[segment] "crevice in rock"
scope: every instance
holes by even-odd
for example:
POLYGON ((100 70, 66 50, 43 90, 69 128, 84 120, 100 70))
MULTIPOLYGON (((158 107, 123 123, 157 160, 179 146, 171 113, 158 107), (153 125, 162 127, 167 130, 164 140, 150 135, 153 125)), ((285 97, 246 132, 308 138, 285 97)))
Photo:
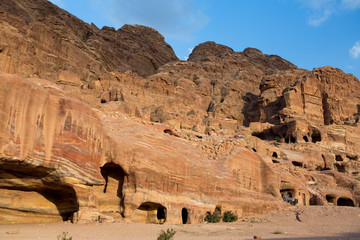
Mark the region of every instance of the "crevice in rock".
POLYGON ((347 172, 345 170, 345 166, 343 164, 339 163, 335 163, 334 165, 335 169, 339 172, 347 172))
POLYGON ((322 103, 323 115, 324 123, 325 125, 329 125, 333 123, 333 119, 332 118, 330 109, 328 101, 328 94, 324 92, 322 94, 322 103))
POLYGON ((244 126, 249 127, 250 122, 259 122, 260 120, 260 111, 258 105, 258 101, 259 97, 256 95, 252 93, 249 92, 244 96, 242 98, 244 101, 244 106, 242 110, 242 114, 244 115, 244 119, 243 124, 244 126))

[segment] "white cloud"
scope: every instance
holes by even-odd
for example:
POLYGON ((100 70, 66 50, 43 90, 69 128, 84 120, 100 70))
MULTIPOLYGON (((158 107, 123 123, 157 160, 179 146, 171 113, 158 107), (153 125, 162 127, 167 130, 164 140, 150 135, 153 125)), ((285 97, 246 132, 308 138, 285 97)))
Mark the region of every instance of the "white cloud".
POLYGON ((360 0, 342 0, 341 2, 341 6, 346 9, 359 9, 360 7, 360 0))
POLYGON ((355 59, 359 58, 360 54, 360 41, 356 41, 354 45, 349 51, 350 56, 355 59))
POLYGON ((360 0, 296 0, 301 3, 302 8, 309 9, 308 18, 308 24, 315 27, 319 27, 331 17, 334 13, 340 14, 346 11, 360 9, 360 0))
POLYGON ((166 36, 184 40, 188 40, 192 38, 192 34, 196 31, 201 29, 208 23, 209 19, 207 15, 200 9, 195 6, 195 0, 156 0, 152 1, 146 0, 92 0, 93 6, 102 7, 103 13, 114 25, 117 28, 125 24, 139 24, 148 26, 154 28, 166 36))
POLYGON ((319 26, 327 20, 328 20, 332 13, 333 12, 329 9, 325 9, 323 12, 316 14, 311 15, 308 19, 308 24, 312 26, 317 27, 319 26))
POLYGON ((336 0, 299 0, 297 1, 301 2, 304 7, 307 7, 313 10, 323 10, 324 8, 331 7, 335 2, 336 4, 336 0))

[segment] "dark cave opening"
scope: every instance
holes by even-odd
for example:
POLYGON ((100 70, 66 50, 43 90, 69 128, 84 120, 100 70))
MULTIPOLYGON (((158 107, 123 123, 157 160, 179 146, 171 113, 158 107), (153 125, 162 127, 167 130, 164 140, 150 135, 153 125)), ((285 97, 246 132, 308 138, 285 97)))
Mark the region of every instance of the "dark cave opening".
POLYGON ((43 190, 37 191, 40 194, 46 198, 46 199, 55 204, 63 221, 73 220, 73 216, 75 212, 79 211, 79 206, 75 190, 72 187, 68 186, 61 186, 58 188, 53 188, 55 189, 48 188, 43 190))
POLYGON ((309 202, 310 205, 321 205, 320 202, 319 198, 315 195, 312 195, 309 202))
POLYGON ((336 203, 336 197, 332 195, 326 195, 326 200, 330 203, 335 205, 336 203))
POLYGON ((334 165, 335 169, 339 172, 346 172, 345 167, 343 164, 339 163, 335 163, 334 165))
POLYGON ((124 199, 125 197, 123 193, 123 187, 124 181, 126 174, 121 166, 117 164, 110 162, 111 163, 107 163, 102 167, 100 169, 101 174, 105 180, 105 184, 103 192, 106 193, 107 191, 108 186, 109 182, 109 178, 111 178, 117 181, 117 188, 116 195, 120 200, 120 212, 123 217, 124 215, 124 207, 125 209, 124 203, 124 199))
POLYGON ((303 167, 303 163, 296 161, 292 161, 293 166, 299 167, 303 167))
POLYGON ((167 208, 162 205, 158 203, 152 202, 144 202, 137 209, 141 219, 143 223, 147 223, 162 224, 166 222, 167 214, 167 208))
POLYGON ((297 139, 293 136, 291 135, 286 138, 285 139, 285 143, 296 143, 297 139))
POLYGON ((188 212, 187 208, 182 208, 181 214, 182 218, 182 222, 183 224, 187 224, 188 220, 189 215, 188 217, 188 212))
POLYGON ((161 222, 159 223, 164 223, 166 220, 166 208, 162 206, 159 206, 157 209, 157 219, 161 222))
POLYGON ((312 134, 311 135, 311 139, 313 143, 320 142, 322 140, 320 131, 316 130, 313 130, 312 134))
MULTIPOLYGON (((73 221, 74 213, 79 211, 79 205, 76 192, 72 186, 65 184, 61 184, 61 181, 58 177, 50 176, 54 169, 41 166, 35 166, 25 163, 20 164, 17 162, 11 162, 4 160, 0 167, 0 173, 6 173, 4 174, 0 174, 0 178, 5 180, 9 178, 14 179, 18 179, 18 181, 22 181, 32 183, 32 184, 20 186, 1 186, 0 189, 4 189, 18 191, 26 196, 28 192, 35 192, 50 202, 55 205, 57 211, 63 221, 73 221)), ((22 205, 21 201, 26 201, 26 199, 22 199, 19 203, 18 211, 27 211, 22 209, 22 205)), ((43 206, 38 206, 41 210, 43 206)), ((38 207, 34 205, 35 209, 38 207)), ((34 214, 36 214, 35 210, 34 214)))
POLYGON ((352 200, 349 198, 348 198, 343 197, 339 198, 337 202, 337 206, 350 206, 354 207, 355 206, 353 200, 352 200))
POLYGON ((343 159, 341 155, 336 155, 335 158, 336 161, 343 161, 343 159))

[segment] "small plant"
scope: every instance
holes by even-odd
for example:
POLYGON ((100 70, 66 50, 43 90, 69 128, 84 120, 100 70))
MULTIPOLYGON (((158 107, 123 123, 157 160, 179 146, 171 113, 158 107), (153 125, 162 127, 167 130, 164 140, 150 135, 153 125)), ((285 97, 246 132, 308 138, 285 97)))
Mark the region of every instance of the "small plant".
POLYGON ((57 239, 60 240, 72 240, 72 236, 68 237, 67 236, 68 232, 63 232, 62 234, 57 236, 57 239))
POLYGON ((159 235, 157 239, 158 240, 169 240, 173 239, 174 235, 175 235, 176 231, 172 229, 169 230, 168 228, 166 232, 162 230, 159 235))
POLYGON ((284 234, 284 232, 280 230, 277 230, 273 233, 276 234, 284 234))
POLYGON ((205 218, 204 220, 209 223, 216 223, 220 222, 221 216, 216 213, 210 214, 212 213, 208 213, 208 214, 205 218))
POLYGON ((275 141, 277 142, 281 142, 281 137, 279 136, 275 136, 275 141))
POLYGON ((233 211, 226 211, 225 213, 224 211, 223 218, 223 222, 234 222, 238 220, 238 217, 231 212, 233 211))

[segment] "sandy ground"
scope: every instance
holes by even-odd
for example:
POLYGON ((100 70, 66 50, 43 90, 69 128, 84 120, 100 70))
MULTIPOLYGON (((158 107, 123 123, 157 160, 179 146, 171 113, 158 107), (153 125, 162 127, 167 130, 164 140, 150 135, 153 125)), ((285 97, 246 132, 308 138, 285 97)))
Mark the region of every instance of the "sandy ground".
POLYGON ((174 225, 166 224, 162 225, 130 223, 112 223, 68 224, 64 223, 44 224, 28 224, 0 225, 0 239, 19 240, 56 240, 58 235, 64 232, 68 232, 68 236, 72 236, 74 240, 94 239, 99 240, 138 239, 152 239, 156 240, 161 230, 172 228, 176 231, 174 238, 175 240, 196 239, 201 240, 210 239, 222 239, 226 240, 235 239, 252 239, 256 236, 260 236, 264 239, 286 239, 290 238, 295 239, 360 239, 360 208, 350 207, 312 206, 305 207, 292 207, 286 210, 278 212, 274 212, 264 215, 241 220, 235 223, 202 224, 184 225, 174 225), (298 212, 298 220, 296 217, 298 212))

